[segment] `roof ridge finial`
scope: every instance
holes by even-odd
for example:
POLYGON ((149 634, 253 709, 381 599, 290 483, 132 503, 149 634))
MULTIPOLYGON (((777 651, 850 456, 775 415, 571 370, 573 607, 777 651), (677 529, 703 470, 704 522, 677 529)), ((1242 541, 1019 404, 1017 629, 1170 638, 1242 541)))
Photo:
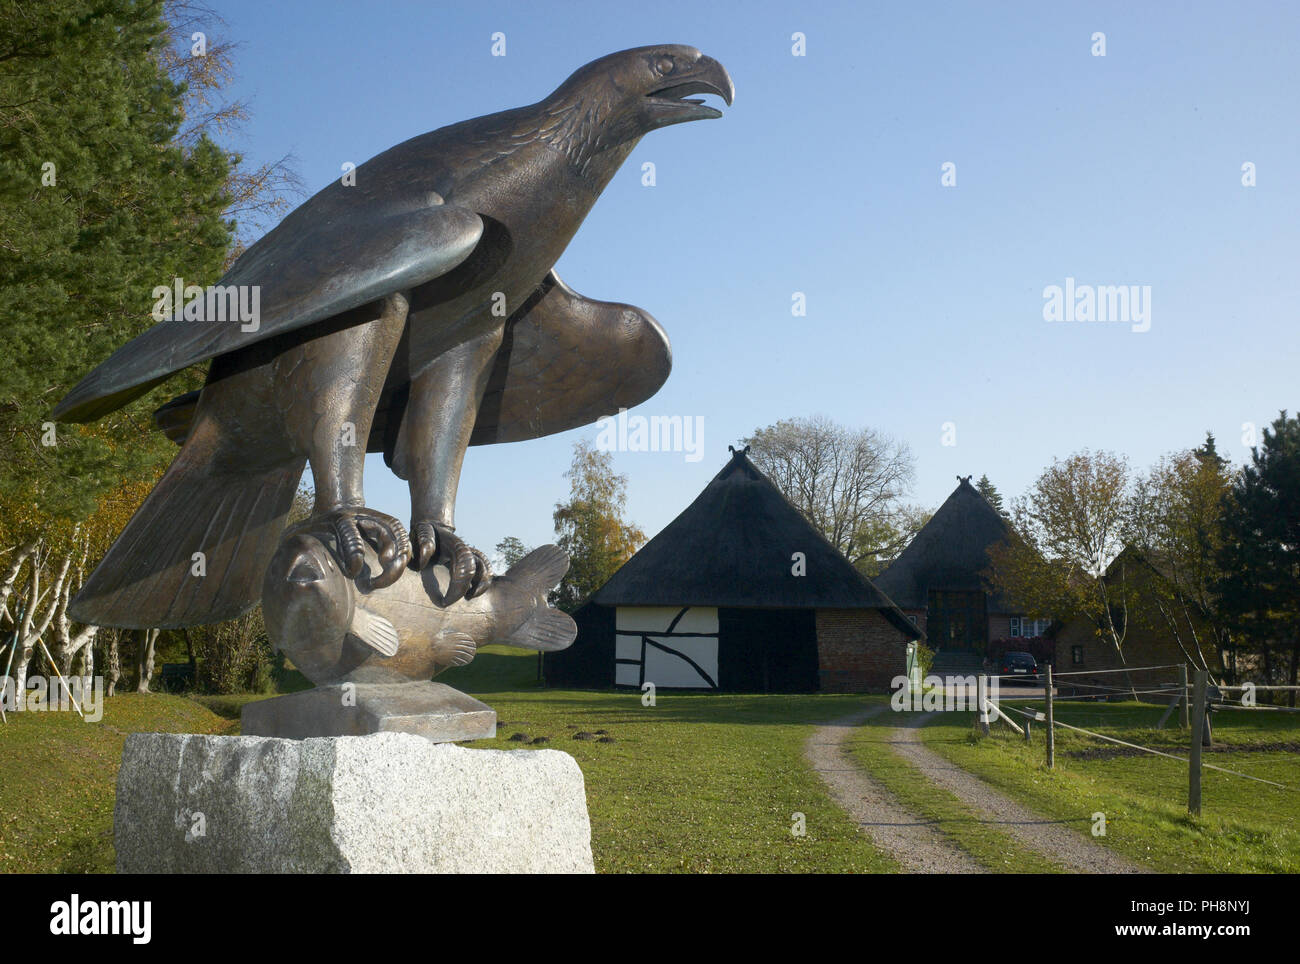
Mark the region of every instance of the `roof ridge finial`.
POLYGON ((733 446, 729 444, 728 448, 733 457, 740 456, 747 456, 751 446, 747 445, 743 448, 738 450, 733 446))

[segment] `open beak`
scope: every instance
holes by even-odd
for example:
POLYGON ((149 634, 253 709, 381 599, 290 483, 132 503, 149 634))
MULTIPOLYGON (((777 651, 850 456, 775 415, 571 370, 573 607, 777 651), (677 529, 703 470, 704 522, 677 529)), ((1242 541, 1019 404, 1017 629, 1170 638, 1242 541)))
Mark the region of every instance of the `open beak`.
POLYGON ((668 79, 672 82, 646 95, 659 126, 694 120, 718 118, 723 115, 720 111, 689 95, 702 93, 718 95, 729 107, 734 101, 734 85, 725 68, 711 57, 702 56, 688 69, 668 79))

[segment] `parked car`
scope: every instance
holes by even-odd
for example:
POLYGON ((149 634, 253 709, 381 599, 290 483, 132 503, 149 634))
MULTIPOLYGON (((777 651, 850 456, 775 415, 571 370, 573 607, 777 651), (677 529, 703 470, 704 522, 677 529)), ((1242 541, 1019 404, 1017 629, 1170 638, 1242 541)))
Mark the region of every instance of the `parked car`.
POLYGON ((1035 658, 1028 652, 1007 652, 1002 657, 999 663, 1000 667, 999 674, 1005 677, 1013 677, 1022 676, 1036 681, 1038 677, 1038 665, 1035 658))

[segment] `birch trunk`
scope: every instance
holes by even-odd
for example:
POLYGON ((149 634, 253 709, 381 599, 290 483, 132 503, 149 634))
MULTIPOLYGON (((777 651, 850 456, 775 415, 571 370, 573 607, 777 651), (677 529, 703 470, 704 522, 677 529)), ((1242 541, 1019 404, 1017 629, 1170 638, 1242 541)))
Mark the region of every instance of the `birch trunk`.
POLYGON ((158 629, 143 630, 138 646, 137 659, 138 674, 137 693, 150 693, 149 684, 154 669, 155 645, 159 633, 158 629))
MULTIPOLYGON (((67 613, 68 606, 72 597, 84 582, 84 569, 89 550, 88 539, 82 538, 80 557, 77 562, 76 578, 67 578, 62 584, 57 596, 54 623, 54 654, 65 677, 70 675, 76 657, 86 647, 92 647, 99 629, 94 626, 86 626, 76 633, 72 634, 72 622, 67 613)), ((69 553, 69 563, 76 550, 69 553)), ((89 658, 93 667, 93 654, 89 658)))
POLYGON ((14 591, 18 576, 24 565, 36 550, 39 540, 32 540, 18 547, 16 554, 5 573, 3 579, 0 583, 0 620, 6 619, 16 625, 17 619, 9 613, 9 601, 14 591))
POLYGON ((36 608, 39 603, 42 561, 39 544, 31 553, 32 573, 28 590, 28 598, 23 607, 15 639, 15 649, 12 670, 17 700, 24 699, 29 664, 33 654, 34 638, 32 632, 36 608))
POLYGON ((15 683, 19 690, 25 690, 29 664, 37 644, 48 630, 54 620, 71 564, 71 555, 65 556, 51 591, 52 601, 39 622, 35 619, 35 613, 40 607, 42 596, 40 592, 40 577, 47 558, 44 552, 38 552, 33 555, 33 571, 30 598, 20 631, 20 641, 16 659, 22 660, 15 672, 15 683))
POLYGON ((91 691, 94 684, 95 662, 94 639, 97 634, 97 627, 86 627, 95 631, 81 649, 82 659, 81 665, 82 693, 87 693, 91 691))
POLYGON ((108 696, 115 696, 116 686, 121 676, 121 667, 119 645, 120 630, 114 629, 109 631, 106 656, 106 692, 108 696))

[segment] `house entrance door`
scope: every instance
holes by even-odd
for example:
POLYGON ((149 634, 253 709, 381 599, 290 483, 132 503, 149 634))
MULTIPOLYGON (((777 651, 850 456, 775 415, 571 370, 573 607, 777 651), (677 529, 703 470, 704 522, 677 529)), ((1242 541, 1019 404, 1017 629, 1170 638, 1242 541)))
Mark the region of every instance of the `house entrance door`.
POLYGON ((987 644, 987 614, 985 593, 977 591, 930 591, 928 595, 927 634, 932 646, 938 650, 984 652, 987 644))

